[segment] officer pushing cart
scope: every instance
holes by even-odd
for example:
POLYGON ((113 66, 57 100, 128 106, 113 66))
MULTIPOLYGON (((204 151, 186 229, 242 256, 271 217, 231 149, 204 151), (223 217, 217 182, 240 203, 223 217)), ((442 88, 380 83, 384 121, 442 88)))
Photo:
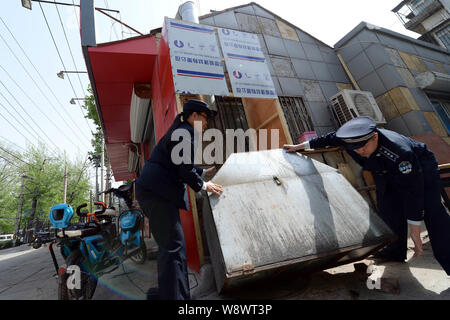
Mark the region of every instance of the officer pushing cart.
POLYGON ((411 237, 414 243, 414 257, 419 257, 422 253, 422 242, 420 236, 420 227, 422 219, 427 229, 434 256, 448 275, 450 275, 450 217, 441 201, 441 185, 437 162, 432 152, 422 143, 392 131, 377 128, 375 120, 369 117, 358 117, 349 121, 336 131, 297 145, 283 145, 287 152, 294 152, 305 149, 316 149, 331 146, 343 146, 351 157, 366 170, 371 172, 375 180, 377 201, 380 216, 398 237, 398 240, 378 252, 374 257, 394 261, 402 261, 406 260, 408 229, 408 225, 411 237))

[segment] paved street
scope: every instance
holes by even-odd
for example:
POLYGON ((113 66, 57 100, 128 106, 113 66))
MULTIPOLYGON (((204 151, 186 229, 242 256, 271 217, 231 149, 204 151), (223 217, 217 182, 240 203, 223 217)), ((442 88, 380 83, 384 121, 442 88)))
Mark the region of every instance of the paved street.
MULTIPOLYGON (((54 276, 56 272, 53 265, 48 247, 42 247, 34 250, 31 246, 23 245, 18 247, 2 250, 0 252, 0 300, 57 300, 57 282, 54 276)), ((151 285, 156 287, 156 264, 153 260, 149 260, 145 265, 139 265, 129 261, 111 273, 100 278, 93 300, 125 300, 132 299, 134 300, 145 299, 145 292, 151 285)), ((56 257, 60 266, 65 265, 59 253, 55 250, 56 257)))
MULTIPOLYGON (((0 251, 0 299, 9 299, 13 300, 18 299, 30 300, 49 299, 57 299, 57 290, 56 281, 53 277, 55 271, 51 259, 50 254, 46 248, 42 247, 36 250, 26 244, 19 247, 7 249, 0 251)), ((58 263, 62 263, 59 259, 58 263)))
MULTIPOLYGON (((450 300, 450 278, 443 270, 433 256, 428 236, 426 231, 422 231, 421 235, 424 243, 424 253, 419 259, 412 258, 414 253, 412 249, 413 243, 410 238, 408 242, 408 258, 407 263, 388 262, 375 264, 376 270, 373 274, 383 278, 389 278, 399 280, 400 294, 389 293, 378 290, 369 290, 366 283, 368 274, 364 271, 356 271, 353 263, 317 272, 309 276, 297 277, 273 284, 262 284, 222 296, 212 293, 200 299, 221 299, 225 298, 248 299, 317 300, 450 300)), ((364 260, 357 263, 371 264, 374 260, 364 260)))
MULTIPOLYGON (((433 256, 426 231, 422 231, 422 236, 424 243, 424 255, 418 259, 412 259, 413 251, 408 249, 408 263, 380 263, 376 265, 377 274, 381 277, 397 279, 400 286, 400 294, 382 292, 377 290, 369 290, 366 285, 367 275, 364 271, 360 272, 355 271, 354 263, 315 273, 309 276, 297 277, 284 281, 273 283, 262 282, 255 286, 228 293, 223 295, 218 295, 212 281, 212 270, 209 264, 206 273, 201 277, 192 273, 189 276, 194 299, 200 300, 245 299, 280 299, 299 300, 303 299, 322 300, 340 299, 345 300, 392 300, 403 299, 450 300, 450 277, 446 275, 433 256)), ((53 300, 57 299, 57 285, 54 276, 55 272, 47 246, 36 250, 26 245, 0 251, 0 300, 53 300)), ((145 293, 148 288, 157 286, 157 279, 156 260, 148 260, 145 264, 139 265, 130 261, 113 272, 100 278, 93 300, 138 300, 145 299, 145 293)), ((58 263, 64 264, 61 258, 57 252, 58 263)), ((370 263, 369 259, 361 262, 370 263)), ((410 239, 409 247, 413 247, 410 239)))

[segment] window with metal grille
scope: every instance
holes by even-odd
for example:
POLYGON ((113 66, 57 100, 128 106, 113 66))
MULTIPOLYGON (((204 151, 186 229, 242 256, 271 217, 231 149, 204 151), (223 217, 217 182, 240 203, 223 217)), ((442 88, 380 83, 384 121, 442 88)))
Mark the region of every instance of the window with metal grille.
POLYGON ((450 25, 447 25, 447 26, 440 30, 441 31, 436 32, 436 36, 449 51, 450 49, 450 25))
MULTIPOLYGON (((217 109, 217 115, 212 119, 208 120, 208 128, 216 128, 222 132, 223 139, 223 151, 224 149, 223 159, 225 162, 226 158, 226 129, 242 129, 245 133, 249 128, 245 114, 244 107, 241 98, 225 97, 219 96, 215 96, 215 105, 217 109)), ((248 152, 250 149, 250 142, 248 136, 245 139, 245 152, 248 152)), ((235 149, 234 152, 238 152, 237 147, 235 141, 234 146, 235 149)), ((204 141, 203 146, 204 147, 210 143, 204 141)))
POLYGON ((433 3, 433 0, 412 0, 409 5, 414 14, 417 16, 423 11, 424 11, 426 7, 432 3, 433 3))
POLYGON ((447 131, 448 134, 450 134, 450 101, 445 101, 431 100, 432 104, 439 118, 447 131))
POLYGON ((248 128, 248 126, 242 101, 240 98, 225 97, 219 96, 215 96, 215 101, 218 113, 211 121, 209 124, 213 127, 225 132, 226 129, 237 129, 242 128, 245 132, 248 128))
POLYGON ((279 101, 283 110, 284 115, 286 119, 291 136, 295 144, 300 134, 301 135, 303 132, 313 131, 313 127, 311 119, 303 101, 301 97, 285 97, 279 96, 279 101))

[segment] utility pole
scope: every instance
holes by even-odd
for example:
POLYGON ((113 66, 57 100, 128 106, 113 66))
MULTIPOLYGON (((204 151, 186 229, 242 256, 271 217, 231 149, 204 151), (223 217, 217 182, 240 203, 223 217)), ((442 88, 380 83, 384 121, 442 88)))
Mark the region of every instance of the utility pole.
MULTIPOLYGON (((37 199, 39 195, 39 193, 37 189, 34 190, 34 195, 32 199, 32 208, 30 218, 28 219, 27 228, 31 227, 29 226, 34 227, 34 233, 36 233, 37 219, 36 215, 37 199)), ((26 242, 29 242, 31 235, 27 230, 26 237, 26 242)))
POLYGON ((98 170, 99 166, 96 162, 95 166, 96 172, 96 178, 95 195, 95 201, 99 201, 99 194, 98 196, 99 191, 98 176, 98 170))
POLYGON ((92 190, 90 190, 90 207, 89 212, 92 212, 92 190))
MULTIPOLYGON (((104 190, 104 169, 105 159, 104 154, 105 150, 104 145, 104 138, 102 134, 101 139, 101 181, 101 192, 105 191, 104 190)), ((103 192, 101 196, 101 201, 105 202, 104 201, 105 199, 105 195, 103 192)))
POLYGON ((98 176, 98 169, 100 166, 100 156, 99 154, 95 154, 95 155, 89 157, 90 160, 95 168, 95 193, 93 199, 95 201, 99 201, 99 197, 98 195, 99 191, 98 176))
POLYGON ((66 154, 64 151, 64 184, 63 199, 63 203, 66 203, 67 187, 67 165, 66 158, 66 154))
POLYGON ((22 210, 23 200, 23 194, 24 182, 26 178, 29 178, 25 175, 22 176, 21 190, 19 198, 17 214, 16 215, 16 219, 14 233, 15 240, 14 242, 14 246, 16 246, 18 234, 19 226, 19 221, 22 210))
MULTIPOLYGON (((111 173, 111 169, 109 161, 107 162, 106 171, 106 190, 110 189, 111 187, 111 181, 110 183, 111 176, 110 171, 111 173)), ((111 206, 111 193, 110 193, 106 195, 106 201, 107 205, 111 206)))

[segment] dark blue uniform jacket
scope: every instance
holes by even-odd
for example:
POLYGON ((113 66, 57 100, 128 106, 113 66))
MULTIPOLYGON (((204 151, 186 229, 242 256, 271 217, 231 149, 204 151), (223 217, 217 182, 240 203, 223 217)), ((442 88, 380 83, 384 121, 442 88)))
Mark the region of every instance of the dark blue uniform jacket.
MULTIPOLYGON (((154 149, 150 157, 146 162, 142 171, 139 177, 136 181, 137 188, 141 189, 175 204, 178 208, 182 209, 189 210, 189 204, 187 196, 186 183, 196 192, 200 191, 204 183, 202 177, 203 169, 194 167, 194 129, 188 122, 183 122, 177 129, 184 129, 188 132, 189 141, 183 140, 187 137, 182 137, 177 141, 172 141, 167 148, 160 140, 154 149), (185 145, 190 145, 190 159, 184 163, 177 164, 173 163, 171 156, 172 150, 179 142, 185 145)), ((181 158, 184 155, 182 149, 179 153, 181 158)))
MULTIPOLYGON (((423 221, 425 204, 424 175, 429 170, 434 172, 438 166, 433 153, 426 148, 425 144, 416 141, 392 131, 383 129, 377 129, 378 133, 378 148, 371 156, 367 158, 359 156, 355 151, 346 150, 352 158, 366 170, 370 171, 374 178, 376 185, 377 199, 380 210, 389 210, 390 204, 383 201, 387 195, 395 194, 395 201, 400 201, 404 212, 399 212, 409 220, 416 221, 423 221)), ((309 141, 311 148, 322 148, 328 146, 344 146, 345 142, 340 139, 333 132, 321 137, 315 138, 309 141)))

